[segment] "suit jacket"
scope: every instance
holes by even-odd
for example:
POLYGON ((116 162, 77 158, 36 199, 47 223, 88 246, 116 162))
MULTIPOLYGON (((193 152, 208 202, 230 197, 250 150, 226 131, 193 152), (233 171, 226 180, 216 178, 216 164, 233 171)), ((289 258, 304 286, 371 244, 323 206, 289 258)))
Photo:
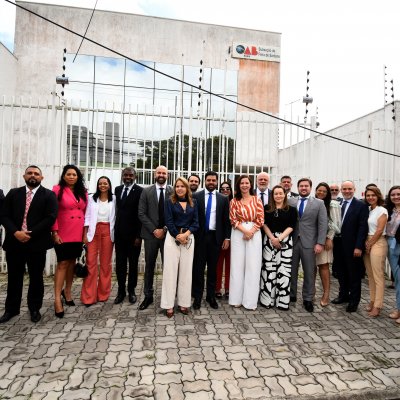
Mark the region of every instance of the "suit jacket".
MULTIPOLYGON (((225 239, 230 239, 231 233, 231 227, 229 217, 229 202, 228 197, 225 196, 216 191, 216 238, 218 246, 221 246, 225 239)), ((205 232, 205 223, 206 219, 205 214, 205 190, 201 190, 201 191, 194 193, 193 196, 197 201, 198 205, 199 227, 198 231, 194 233, 195 241, 202 240, 204 236, 205 232)))
POLYGON ((115 188, 116 204, 115 237, 117 241, 120 238, 128 237, 133 239, 140 238, 140 234, 142 226, 138 213, 139 202, 143 189, 140 185, 134 184, 125 200, 120 199, 125 185, 121 185, 115 188))
MULTIPOLYGON (((88 197, 86 193, 86 201, 80 199, 77 201, 73 192, 68 187, 64 187, 62 197, 58 202, 58 206, 59 208, 57 218, 52 228, 53 231, 58 231, 59 236, 63 242, 82 242, 83 238, 83 229, 88 197)), ((56 193, 57 198, 60 191, 60 185, 55 185, 52 190, 56 193)))
POLYGON ((56 219, 58 208, 58 203, 55 195, 52 191, 40 186, 33 197, 27 216, 27 230, 31 232, 31 239, 25 243, 21 243, 14 237, 14 233, 21 230, 25 211, 26 197, 26 186, 18 188, 11 189, 5 198, 3 208, 1 214, 2 223, 6 231, 6 237, 3 246, 4 250, 9 251, 44 251, 53 247, 53 242, 51 236, 51 227, 56 219))
MULTIPOLYGON (((150 186, 145 188, 144 188, 140 197, 139 204, 138 212, 139 218, 142 224, 141 231, 141 237, 144 239, 154 239, 153 231, 158 228, 158 224, 159 220, 158 215, 158 200, 157 196, 156 185, 154 184, 150 186)), ((168 199, 172 192, 172 187, 168 184, 165 191, 164 202, 168 199)))
MULTIPOLYGON (((328 221, 327 212, 323 201, 310 196, 308 199, 307 204, 304 210, 302 217, 298 216, 298 220, 293 235, 295 243, 300 238, 303 248, 313 248, 317 244, 324 245, 326 240, 326 236, 328 228, 328 221)), ((289 204, 297 208, 298 198, 289 198, 289 204)))
MULTIPOLYGON (((96 230, 99 206, 100 200, 94 201, 92 194, 88 200, 88 205, 86 209, 84 226, 88 227, 87 236, 89 243, 93 240, 96 230)), ((107 203, 109 210, 109 218, 108 222, 110 223, 110 233, 111 241, 114 242, 114 236, 115 214, 115 196, 113 195, 113 200, 107 203)))
POLYGON ((352 255, 355 248, 363 250, 365 247, 365 241, 368 234, 368 224, 369 210, 366 203, 353 197, 350 205, 342 222, 341 234, 342 240, 342 245, 345 252, 352 255))

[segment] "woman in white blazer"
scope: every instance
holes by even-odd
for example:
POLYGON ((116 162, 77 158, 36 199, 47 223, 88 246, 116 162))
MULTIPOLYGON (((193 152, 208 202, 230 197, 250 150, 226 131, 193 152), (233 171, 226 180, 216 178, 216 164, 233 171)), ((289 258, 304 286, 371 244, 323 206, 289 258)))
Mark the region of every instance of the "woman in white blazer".
POLYGON ((87 254, 86 261, 88 268, 88 275, 83 281, 81 293, 81 301, 88 307, 94 304, 98 301, 103 302, 108 300, 111 290, 111 284, 112 266, 111 262, 114 240, 115 210, 115 197, 112 193, 112 188, 111 183, 108 177, 103 176, 98 179, 96 193, 89 197, 88 205, 86 210, 84 228, 84 242, 87 247, 87 254), (98 258, 100 261, 100 268, 98 268, 98 258))

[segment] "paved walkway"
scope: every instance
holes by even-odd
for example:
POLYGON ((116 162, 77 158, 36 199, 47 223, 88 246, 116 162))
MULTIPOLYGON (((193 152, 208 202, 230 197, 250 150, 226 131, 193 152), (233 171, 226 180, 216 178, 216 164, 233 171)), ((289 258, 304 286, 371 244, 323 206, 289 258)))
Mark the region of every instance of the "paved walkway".
MULTIPOLYGON (((400 327, 388 318, 389 307, 384 308, 382 317, 369 319, 363 309, 367 301, 367 286, 362 287, 364 296, 359 313, 348 315, 343 306, 316 307, 314 314, 306 313, 299 302, 289 312, 260 309, 253 312, 232 308, 223 300, 218 311, 205 306, 188 316, 178 315, 170 320, 162 314, 159 305, 161 276, 157 278, 157 307, 150 306, 148 310, 139 312, 137 304, 131 305, 126 301, 117 307, 112 303, 117 290, 114 283, 112 300, 87 308, 81 305, 67 308, 65 318, 59 321, 54 315, 52 301, 52 287, 50 279, 46 287, 42 321, 35 325, 31 323, 25 302, 19 316, 0 326, 0 398, 25 399, 188 399, 307 399, 400 399, 400 327)), ((4 274, 0 283, 0 313, 3 311, 6 285, 4 274)), ((385 304, 391 307, 394 303, 394 290, 387 290, 385 304)), ((74 287, 74 299, 79 299, 80 285, 78 281, 74 287)))

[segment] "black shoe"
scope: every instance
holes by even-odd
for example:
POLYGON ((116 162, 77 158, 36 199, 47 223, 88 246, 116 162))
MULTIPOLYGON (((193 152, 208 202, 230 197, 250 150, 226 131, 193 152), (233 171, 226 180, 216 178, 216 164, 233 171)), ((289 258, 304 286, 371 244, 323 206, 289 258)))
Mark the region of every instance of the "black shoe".
POLYGON ((114 301, 114 304, 118 304, 122 303, 125 297, 125 294, 118 293, 114 301))
POLYGON ((296 303, 297 301, 297 297, 295 296, 290 296, 290 302, 292 302, 296 303))
POLYGON ((145 298, 141 304, 140 303, 139 310, 144 310, 148 308, 148 306, 152 304, 153 302, 153 298, 151 297, 145 297, 145 298))
POLYGON ((331 303, 334 304, 339 304, 348 303, 348 298, 338 296, 338 297, 332 300, 331 303))
POLYGON ((6 311, 0 319, 0 324, 3 323, 7 322, 12 318, 17 315, 19 315, 19 311, 18 313, 14 313, 8 312, 6 311))
POLYGON ((310 301, 308 301, 304 300, 303 303, 305 309, 309 312, 313 312, 314 311, 314 307, 312 302, 310 301))
POLYGON ((129 294, 129 301, 131 304, 135 304, 137 300, 137 296, 133 293, 134 294, 129 294))
POLYGON ((209 304, 211 308, 216 309, 218 309, 218 304, 215 298, 213 297, 207 297, 206 300, 209 304))
POLYGON ((55 310, 55 315, 56 317, 61 319, 62 318, 64 317, 64 309, 63 311, 57 312, 55 310))
POLYGON ((346 308, 346 312, 350 313, 355 312, 357 311, 358 305, 358 304, 351 303, 350 302, 346 308))
POLYGON ((193 303, 193 309, 195 310, 199 310, 201 307, 201 299, 195 299, 193 303))
POLYGON ((64 300, 66 305, 71 306, 75 306, 74 300, 70 299, 72 300, 67 300, 65 295, 64 288, 61 293, 61 297, 62 296, 64 300))
POLYGON ((41 315, 39 311, 31 311, 31 321, 35 323, 39 322, 41 318, 41 315))

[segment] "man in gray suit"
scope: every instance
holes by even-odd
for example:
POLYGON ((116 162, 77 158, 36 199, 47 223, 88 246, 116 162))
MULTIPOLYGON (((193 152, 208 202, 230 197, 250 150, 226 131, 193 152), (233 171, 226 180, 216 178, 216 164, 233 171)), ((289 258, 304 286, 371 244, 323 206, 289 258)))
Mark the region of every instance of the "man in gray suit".
POLYGON ((308 312, 313 312, 314 308, 313 303, 313 299, 315 291, 315 278, 316 264, 315 255, 320 253, 324 248, 328 226, 327 212, 323 201, 310 196, 312 185, 312 181, 308 178, 301 178, 298 182, 298 187, 299 197, 289 199, 289 204, 298 208, 299 217, 293 234, 294 240, 294 245, 292 261, 292 271, 290 300, 295 303, 297 299, 298 268, 301 259, 302 266, 304 273, 303 292, 303 305, 308 312))
POLYGON ((141 232, 141 236, 144 240, 145 258, 144 293, 145 297, 143 301, 139 306, 139 310, 143 310, 153 303, 153 287, 154 273, 157 256, 159 250, 163 259, 163 251, 165 236, 167 229, 165 225, 164 214, 164 202, 170 195, 172 191, 172 187, 167 185, 168 171, 165 166, 158 166, 155 171, 155 184, 143 189, 139 202, 138 211, 138 215, 142 225, 141 232))

